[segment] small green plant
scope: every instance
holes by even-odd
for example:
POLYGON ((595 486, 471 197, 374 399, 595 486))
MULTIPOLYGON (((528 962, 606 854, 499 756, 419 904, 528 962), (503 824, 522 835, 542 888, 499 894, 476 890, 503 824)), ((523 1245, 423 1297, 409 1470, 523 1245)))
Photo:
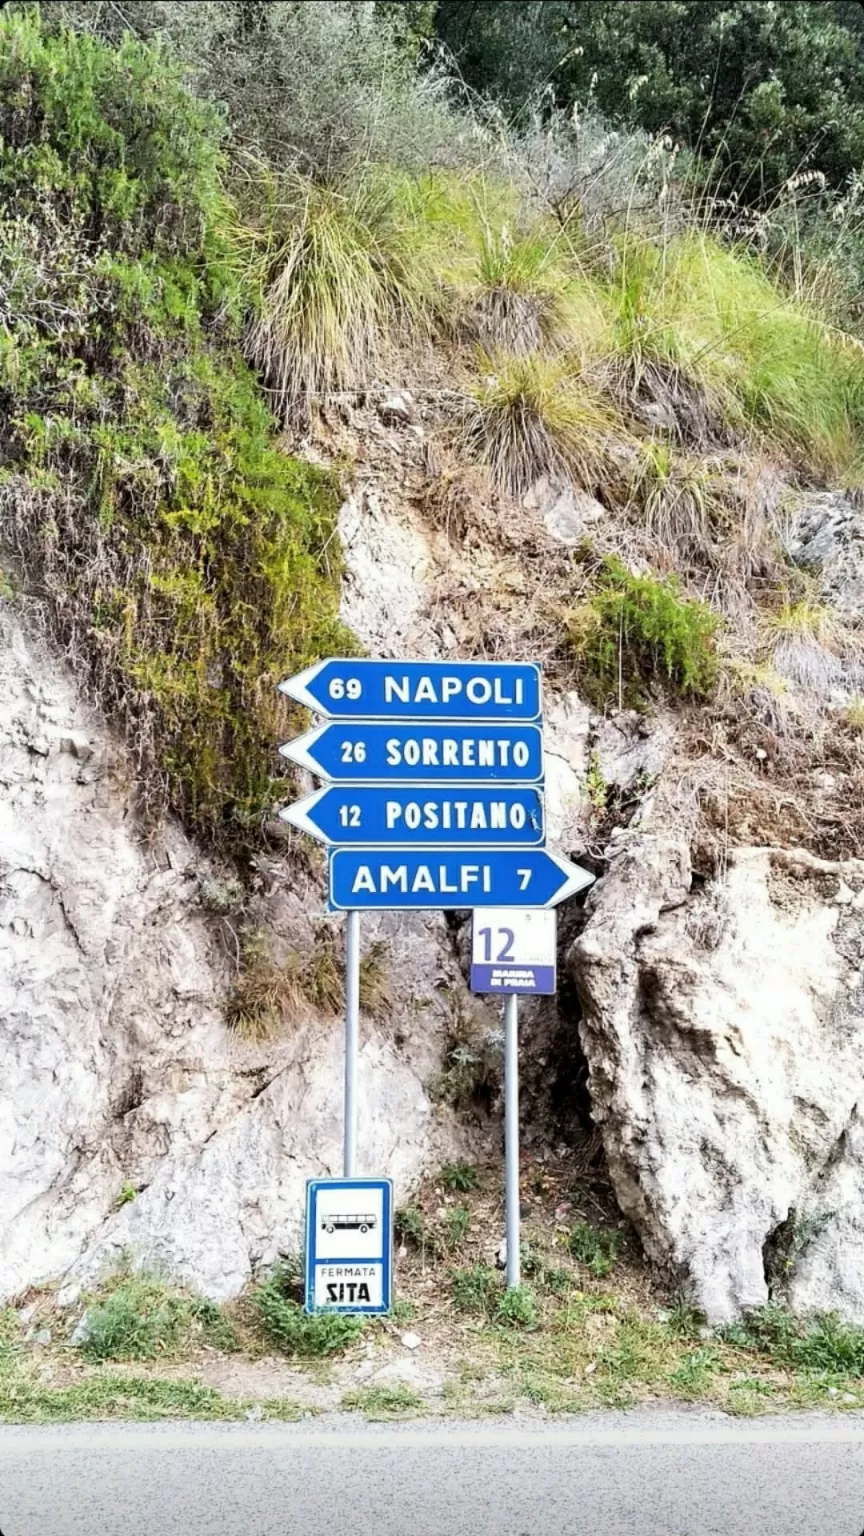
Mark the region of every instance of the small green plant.
POLYGON ((721 1357, 718 1349, 708 1346, 704 1346, 690 1351, 675 1370, 670 1373, 668 1381, 678 1395, 687 1398, 696 1398, 705 1395, 711 1375, 721 1367, 721 1357))
POLYGON ((267 1341, 289 1356, 306 1357, 325 1357, 342 1351, 356 1341, 363 1329, 363 1318, 356 1315, 323 1311, 309 1314, 288 1293, 291 1277, 286 1278, 276 1269, 251 1295, 251 1308, 267 1341))
POLYGON ((393 1323, 402 1324, 413 1321, 418 1316, 418 1309, 416 1303, 406 1298, 401 1298, 394 1301, 391 1307, 389 1315, 393 1323))
POLYGON ((848 702, 844 712, 847 725, 856 732, 864 732, 864 697, 857 695, 848 702))
POLYGON ((500 1278, 495 1269, 484 1263, 478 1262, 466 1267, 454 1269, 451 1273, 451 1284, 454 1303, 459 1310, 489 1315, 494 1304, 494 1300, 500 1289, 500 1278))
POLYGON ((119 1209, 135 1200, 138 1192, 134 1184, 126 1182, 122 1186, 115 1200, 115 1209, 119 1209))
POLYGON ((447 1246, 453 1251, 460 1246, 468 1232, 471 1222, 471 1213, 468 1207, 461 1205, 446 1209, 442 1218, 446 1233, 447 1246))
POLYGON ((237 1336, 233 1324, 214 1303, 173 1291, 160 1279, 146 1273, 124 1276, 105 1294, 88 1306, 80 1351, 90 1360, 129 1360, 162 1358, 180 1353, 201 1340, 221 1349, 237 1348, 237 1336))
POLYGON ((570 1232, 568 1244, 571 1255, 587 1267, 596 1278, 603 1278, 611 1272, 617 1257, 620 1239, 618 1233, 598 1229, 581 1220, 573 1226, 570 1232))
POLYGON ((596 752, 592 752, 589 759, 589 764, 585 784, 588 800, 593 810, 599 814, 605 813, 607 807, 608 787, 601 768, 599 758, 596 752))
POLYGON ((539 1324, 537 1304, 533 1292, 527 1287, 523 1285, 500 1292, 496 1297, 492 1314, 493 1321, 503 1327, 531 1330, 537 1328, 539 1324))
POLYGON ((409 1205, 396 1210, 394 1221, 395 1234, 397 1241, 404 1243, 410 1243, 419 1248, 423 1248, 428 1240, 428 1231, 425 1217, 421 1208, 415 1205, 409 1205))
POLYGON ((590 602, 572 616, 571 641, 581 659, 591 685, 603 695, 614 694, 640 704, 647 690, 658 684, 684 696, 705 697, 712 691, 717 675, 716 637, 719 620, 704 603, 684 597, 675 577, 661 578, 630 572, 616 556, 605 559, 596 591, 590 602))
POLYGON ((464 1162, 457 1161, 445 1163, 440 1170, 438 1177, 440 1183, 447 1189, 454 1192, 467 1193, 477 1189, 479 1182, 479 1173, 475 1166, 464 1162))
POLYGON ((664 1319, 670 1332, 678 1339, 698 1339, 701 1331, 705 1326, 705 1315, 683 1295, 677 1295, 672 1304, 665 1312, 664 1319))
POLYGON ((341 1406, 344 1410, 361 1412, 370 1418, 389 1418, 415 1413, 423 1407, 423 1400, 416 1392, 404 1385, 370 1387, 352 1390, 342 1396, 341 1406))

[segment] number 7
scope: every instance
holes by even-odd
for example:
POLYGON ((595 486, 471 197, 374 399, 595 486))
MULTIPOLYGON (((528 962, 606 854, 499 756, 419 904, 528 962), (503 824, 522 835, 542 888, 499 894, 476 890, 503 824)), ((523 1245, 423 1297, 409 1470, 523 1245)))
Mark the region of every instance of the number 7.
POLYGON ((532 878, 532 873, 531 869, 517 869, 517 875, 521 878, 520 892, 524 892, 527 888, 532 878))

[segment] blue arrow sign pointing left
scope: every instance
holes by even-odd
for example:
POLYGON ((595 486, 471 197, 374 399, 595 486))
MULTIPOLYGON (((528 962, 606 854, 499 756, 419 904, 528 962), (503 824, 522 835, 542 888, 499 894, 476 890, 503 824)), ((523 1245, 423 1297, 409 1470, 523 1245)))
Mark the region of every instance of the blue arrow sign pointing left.
POLYGON ((419 851, 400 848, 388 850, 337 849, 330 854, 330 906, 336 910, 382 910, 461 909, 484 907, 552 907, 592 883, 595 877, 582 867, 542 849, 504 849, 419 851))
POLYGON ((526 786, 382 786, 333 784, 279 811, 281 819, 329 844, 361 846, 388 845, 439 847, 541 846, 545 835, 543 797, 537 788, 526 786))
POLYGON ((321 777, 338 782, 469 783, 473 782, 538 783, 543 777, 542 733, 536 725, 482 724, 467 725, 358 723, 326 724, 280 747, 282 755, 321 777))
POLYGON ((529 663, 442 661, 394 661, 333 658, 316 664, 278 685, 280 691, 316 712, 335 719, 456 720, 531 722, 539 718, 541 710, 541 686, 539 666, 529 663))

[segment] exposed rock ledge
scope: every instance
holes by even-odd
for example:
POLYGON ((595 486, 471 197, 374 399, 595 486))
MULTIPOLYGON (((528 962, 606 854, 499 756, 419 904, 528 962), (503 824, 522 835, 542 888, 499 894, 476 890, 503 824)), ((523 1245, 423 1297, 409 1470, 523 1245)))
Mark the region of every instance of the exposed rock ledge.
POLYGON ((864 863, 829 864, 802 852, 756 848, 731 851, 725 880, 694 891, 686 845, 673 836, 643 835, 618 848, 610 872, 589 899, 589 920, 568 958, 584 1004, 582 1038, 590 1069, 593 1114, 601 1129, 618 1200, 637 1227, 649 1256, 674 1273, 716 1322, 767 1300, 765 1245, 785 1222, 789 1241, 783 1268, 792 1303, 800 1309, 829 1306, 864 1321, 864 1125, 858 1115, 864 1096, 864 863))
MULTIPOLYGON (((13 608, 0 608, 0 1300, 71 1271, 86 1276, 127 1248, 170 1268, 217 1300, 239 1292, 255 1267, 298 1245, 306 1176, 340 1170, 342 1068, 340 1023, 311 1015, 279 1040, 258 1047, 235 1040, 223 1026, 221 1004, 231 976, 198 902, 200 858, 176 827, 168 827, 159 848, 144 846, 137 832, 123 758, 99 718, 84 706, 69 675, 20 625, 13 608), (140 1190, 133 1201, 116 1208, 125 1184, 140 1190)), ((398 1007, 385 1026, 365 1021, 360 1066, 360 1166, 391 1171, 403 1187, 428 1163, 438 1163, 459 1145, 455 1124, 431 1106, 423 1082, 439 1066, 442 1024, 464 985, 443 936, 443 919, 411 920, 393 914, 384 925, 364 924, 367 939, 386 932, 399 985, 398 1007)), ((293 893, 273 918, 294 941, 309 941, 302 896, 293 893)), ((307 904, 320 912, 320 891, 307 904)))

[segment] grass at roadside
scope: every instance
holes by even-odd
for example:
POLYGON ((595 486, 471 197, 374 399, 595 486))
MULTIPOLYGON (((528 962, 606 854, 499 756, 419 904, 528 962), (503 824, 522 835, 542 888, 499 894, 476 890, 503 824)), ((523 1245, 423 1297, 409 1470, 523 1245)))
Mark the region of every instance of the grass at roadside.
POLYGON ((829 1316, 797 1319, 776 1303, 727 1328, 710 1329, 692 1305, 660 1291, 644 1269, 628 1232, 602 1204, 599 1189, 574 1179, 564 1164, 527 1172, 522 1288, 509 1294, 495 1260, 502 1220, 498 1170, 449 1165, 416 1196, 407 1220, 400 1221, 399 1300, 392 1317, 360 1324, 335 1317, 308 1318, 301 1309, 299 1271, 286 1264, 237 1303, 222 1309, 169 1286, 164 1279, 122 1271, 72 1308, 59 1309, 46 1291, 0 1313, 0 1422, 25 1423, 118 1419, 295 1420, 310 1412, 348 1411, 383 1420, 428 1414, 475 1417, 516 1412, 545 1416, 651 1403, 703 1403, 739 1416, 806 1409, 864 1412, 864 1331, 829 1316), (398 1360, 404 1380, 385 1369, 398 1360))

